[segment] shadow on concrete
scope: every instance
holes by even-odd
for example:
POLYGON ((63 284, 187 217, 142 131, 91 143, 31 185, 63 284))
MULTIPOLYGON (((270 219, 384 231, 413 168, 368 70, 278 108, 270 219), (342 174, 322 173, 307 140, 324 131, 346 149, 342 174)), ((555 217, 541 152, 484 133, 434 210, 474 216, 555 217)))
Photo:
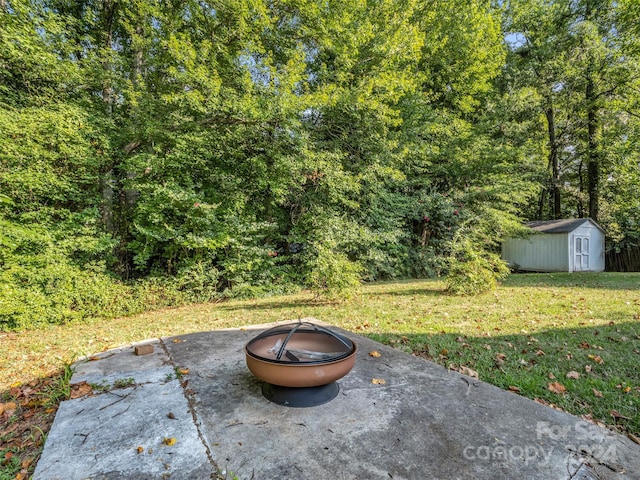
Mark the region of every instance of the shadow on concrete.
POLYGON ((367 334, 369 338, 401 349, 454 370, 470 369, 484 372, 481 379, 501 388, 517 392, 525 396, 604 423, 618 431, 640 437, 640 370, 636 367, 640 362, 640 321, 630 321, 600 326, 565 329, 551 329, 530 334, 504 335, 499 330, 487 335, 475 336, 441 332, 430 334, 367 334), (561 394, 550 391, 548 385, 554 382, 562 384, 567 390, 561 394))

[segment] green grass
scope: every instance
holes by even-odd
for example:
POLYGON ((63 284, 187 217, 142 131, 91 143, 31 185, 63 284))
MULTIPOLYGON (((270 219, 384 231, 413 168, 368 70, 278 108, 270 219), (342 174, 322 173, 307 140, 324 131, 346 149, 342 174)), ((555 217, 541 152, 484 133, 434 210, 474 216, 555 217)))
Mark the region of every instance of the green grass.
POLYGON ((586 415, 609 426, 639 436, 640 429, 640 273, 603 273, 599 274, 538 274, 512 275, 496 291, 473 297, 457 297, 444 294, 444 283, 432 280, 366 284, 357 298, 345 303, 318 303, 309 292, 293 295, 168 309, 120 319, 69 324, 16 333, 0 334, 0 392, 9 390, 11 384, 25 383, 51 374, 76 357, 147 338, 308 317, 312 317, 422 356, 453 369, 464 366, 478 372, 480 379, 553 405, 578 415, 586 415), (555 381, 567 388, 563 394, 554 393, 547 388, 555 381), (579 379, 566 378, 568 372, 578 372, 579 379))

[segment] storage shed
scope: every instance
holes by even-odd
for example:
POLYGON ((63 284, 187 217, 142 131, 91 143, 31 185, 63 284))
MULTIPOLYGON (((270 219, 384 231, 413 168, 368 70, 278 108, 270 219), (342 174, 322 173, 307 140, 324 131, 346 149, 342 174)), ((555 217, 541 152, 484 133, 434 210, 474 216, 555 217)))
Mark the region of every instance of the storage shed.
POLYGON ((502 249, 502 259, 518 270, 544 272, 577 272, 581 271, 598 272, 605 271, 605 235, 603 229, 594 221, 588 218, 571 219, 544 221, 533 221, 525 224, 535 232, 529 238, 511 238, 503 240, 502 249))

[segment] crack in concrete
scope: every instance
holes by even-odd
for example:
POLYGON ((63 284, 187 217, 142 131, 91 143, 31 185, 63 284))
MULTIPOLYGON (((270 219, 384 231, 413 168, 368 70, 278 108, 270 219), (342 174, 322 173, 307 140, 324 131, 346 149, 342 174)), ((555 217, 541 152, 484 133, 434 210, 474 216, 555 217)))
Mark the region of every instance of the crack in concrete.
MULTIPOLYGON (((218 480, 223 478, 219 476, 220 469, 213 457, 211 450, 200 427, 200 423, 197 416, 194 403, 194 395, 189 393, 182 382, 178 379, 180 385, 187 402, 190 412, 200 440, 205 449, 206 455, 209 462, 213 468, 214 471, 211 475, 211 480, 218 480)), ((160 345, 169 359, 169 363, 174 369, 179 368, 162 338, 159 338, 160 345)))

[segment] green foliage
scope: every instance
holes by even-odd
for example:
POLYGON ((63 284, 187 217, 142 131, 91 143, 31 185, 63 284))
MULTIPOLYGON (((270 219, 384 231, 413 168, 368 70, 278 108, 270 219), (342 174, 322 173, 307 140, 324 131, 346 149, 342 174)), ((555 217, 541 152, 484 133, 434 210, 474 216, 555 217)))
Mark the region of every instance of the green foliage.
POLYGON ((447 291, 456 295, 476 295, 496 288, 499 281, 507 277, 509 273, 509 269, 505 263, 498 255, 475 247, 467 240, 462 240, 456 244, 448 262, 447 291))
POLYGON ((356 295, 359 291, 362 266, 356 262, 351 260, 343 253, 333 251, 320 244, 312 245, 314 251, 312 256, 306 263, 307 274, 306 282, 316 296, 332 300, 346 300, 356 295))
MULTIPOLYGON (((54 235, 44 229, 19 227, 9 222, 0 220, 0 225, 6 228, 5 244, 0 257, 0 328, 7 329, 27 328, 49 323, 63 323, 71 320, 104 315, 115 315, 129 312, 124 299, 131 294, 129 289, 115 281, 106 271, 104 262, 90 262, 82 266, 72 263, 67 253, 56 243, 54 235)), ((74 246, 80 248, 80 242, 74 246)))
POLYGON ((495 8, 480 0, 435 3, 418 0, 333 1, 297 0, 282 2, 234 0, 211 7, 196 0, 168 3, 139 0, 116 2, 18 0, 0 4, 3 33, 0 37, 0 213, 0 270, 5 328, 135 311, 150 306, 264 295, 309 287, 335 298, 354 291, 361 280, 451 275, 452 290, 470 293, 494 286, 503 273, 497 254, 501 237, 517 231, 522 218, 543 217, 549 212, 549 192, 562 190, 562 215, 586 213, 587 190, 600 201, 599 211, 612 245, 637 245, 638 197, 638 51, 634 2, 582 2, 523 0, 495 8), (548 135, 551 116, 558 126, 555 142, 548 135), (560 161, 562 177, 550 166, 560 161))

